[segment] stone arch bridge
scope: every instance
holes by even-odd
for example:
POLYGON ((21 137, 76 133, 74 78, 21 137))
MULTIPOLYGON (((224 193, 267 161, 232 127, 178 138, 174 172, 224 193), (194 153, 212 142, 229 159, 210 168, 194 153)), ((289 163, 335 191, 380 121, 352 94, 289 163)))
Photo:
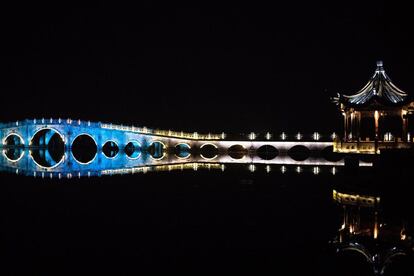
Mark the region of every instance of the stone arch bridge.
POLYGON ((85 121, 68 119, 64 120, 58 119, 33 119, 4 124, 0 124, 0 137, 3 150, 2 158, 11 167, 21 167, 21 162, 27 162, 23 165, 27 170, 57 172, 64 171, 62 163, 69 163, 72 169, 82 173, 96 170, 97 164, 101 168, 110 169, 131 168, 135 167, 162 164, 175 164, 188 162, 209 163, 251 163, 274 164, 332 165, 343 165, 343 160, 330 161, 325 160, 321 163, 320 158, 310 155, 299 161, 292 158, 288 151, 298 146, 312 152, 320 152, 332 146, 332 141, 261 141, 252 140, 236 141, 226 140, 223 134, 217 135, 166 131, 85 121), (31 149, 48 145, 53 135, 58 135, 65 146, 65 153, 62 160, 49 167, 41 165, 35 162, 29 162, 32 158, 20 156, 12 161, 4 155, 4 149, 13 146, 19 146, 29 150, 29 156, 31 153, 31 149), (96 155, 88 162, 79 162, 70 151, 74 143, 79 136, 86 136, 93 141, 97 149, 96 155), (107 142, 120 149, 115 156, 109 157, 100 153, 107 142), (270 158, 263 158, 254 153, 263 148, 274 150, 278 153, 270 158), (132 156, 127 154, 125 149, 132 145, 139 153, 132 156), (35 139, 36 135, 41 132, 45 132, 41 140, 35 139), (140 154, 152 148, 155 154, 140 154), (231 151, 239 152, 238 156, 230 155, 231 151), (210 155, 203 154, 203 150, 209 149, 210 155), (177 154, 177 148, 181 153, 177 154))

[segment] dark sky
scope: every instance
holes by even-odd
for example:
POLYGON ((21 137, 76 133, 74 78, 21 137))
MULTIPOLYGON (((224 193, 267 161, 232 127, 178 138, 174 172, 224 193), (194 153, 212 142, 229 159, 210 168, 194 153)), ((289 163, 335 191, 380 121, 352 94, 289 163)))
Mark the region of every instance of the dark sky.
POLYGON ((339 115, 328 98, 337 92, 352 93, 361 88, 373 73, 376 60, 382 59, 388 74, 401 89, 414 93, 412 25, 409 5, 380 1, 307 1, 303 3, 292 1, 289 5, 270 6, 236 5, 231 6, 213 5, 180 7, 149 3, 137 6, 101 6, 93 8, 81 8, 42 6, 4 6, 1 10, 1 84, 2 106, 0 113, 0 121, 39 117, 68 117, 180 130, 221 132, 268 131, 309 132, 315 130, 323 132, 337 128, 339 115))

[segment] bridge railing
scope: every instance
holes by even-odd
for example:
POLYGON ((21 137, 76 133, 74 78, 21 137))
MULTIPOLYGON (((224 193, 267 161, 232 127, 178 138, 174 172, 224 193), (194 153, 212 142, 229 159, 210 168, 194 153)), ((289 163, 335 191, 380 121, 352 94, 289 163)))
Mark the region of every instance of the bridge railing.
POLYGON ((117 130, 153 135, 186 139, 197 140, 261 140, 284 141, 319 141, 323 142, 336 140, 334 139, 338 136, 334 133, 328 134, 321 134, 317 132, 309 133, 303 133, 299 132, 294 134, 282 132, 276 133, 266 132, 254 133, 256 132, 244 133, 225 134, 224 132, 219 134, 214 133, 201 134, 197 132, 190 132, 167 130, 153 129, 145 127, 140 127, 121 125, 109 123, 94 122, 81 120, 73 120, 69 118, 65 119, 57 118, 59 119, 51 118, 37 118, 31 119, 0 124, 0 128, 9 128, 23 125, 54 124, 76 125, 86 127, 92 127, 117 130))
POLYGON ((195 139, 206 140, 218 140, 225 139, 225 133, 217 134, 200 134, 197 132, 190 133, 181 131, 181 132, 169 130, 149 129, 151 128, 141 127, 127 126, 111 124, 103 123, 101 125, 102 128, 109 129, 125 131, 140 133, 145 134, 173 137, 177 138, 192 139, 197 140, 195 139))
POLYGON ((227 139, 231 140, 235 140, 254 141, 254 140, 263 141, 267 140, 272 141, 312 141, 327 142, 331 142, 335 140, 338 136, 335 132, 326 134, 322 134, 318 132, 306 133, 299 132, 295 133, 279 132, 251 132, 249 133, 245 133, 231 134, 227 135, 227 139))
POLYGON ((59 119, 53 118, 33 118, 35 119, 31 119, 19 120, 14 122, 0 123, 0 128, 5 128, 16 127, 24 125, 43 125, 41 124, 49 125, 53 124, 54 125, 58 124, 71 125, 75 125, 93 127, 100 127, 102 123, 98 122, 94 122, 81 120, 65 119, 57 118, 59 119))
POLYGON ((19 121, 15 121, 17 122, 10 122, 4 123, 0 123, 0 128, 7 128, 14 127, 19 125, 19 121))

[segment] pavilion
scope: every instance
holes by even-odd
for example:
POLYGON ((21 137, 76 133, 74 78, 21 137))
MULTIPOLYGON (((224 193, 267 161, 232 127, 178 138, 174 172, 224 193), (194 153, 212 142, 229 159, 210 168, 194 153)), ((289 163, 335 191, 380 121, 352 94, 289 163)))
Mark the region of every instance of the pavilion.
POLYGON ((385 72, 382 61, 378 61, 376 70, 374 74, 365 86, 355 94, 351 95, 338 94, 333 100, 338 106, 343 116, 343 128, 344 130, 342 139, 338 138, 334 144, 334 151, 348 153, 379 153, 383 149, 405 149, 410 148, 413 143, 411 130, 411 126, 414 121, 411 118, 414 113, 414 101, 408 94, 397 87, 391 80, 385 72))

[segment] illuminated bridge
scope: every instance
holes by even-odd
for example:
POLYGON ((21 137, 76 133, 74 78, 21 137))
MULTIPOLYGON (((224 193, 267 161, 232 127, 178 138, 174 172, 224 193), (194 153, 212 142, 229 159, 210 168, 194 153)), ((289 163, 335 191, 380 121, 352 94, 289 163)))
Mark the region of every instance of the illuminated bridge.
MULTIPOLYGON (((14 171, 24 174, 42 174, 47 173, 50 177, 73 174, 80 176, 85 176, 140 171, 152 166, 181 166, 185 164, 201 166, 205 165, 233 163, 262 164, 270 165, 275 164, 283 165, 342 166, 344 162, 341 155, 329 158, 332 154, 332 141, 320 141, 320 135, 315 133, 311 139, 305 140, 299 133, 293 141, 287 141, 284 133, 279 141, 270 140, 270 135, 263 141, 255 140, 255 134, 251 134, 249 140, 235 141, 226 140, 225 134, 204 134, 166 131, 85 121, 66 119, 33 119, 4 124, 0 124, 0 136, 2 143, 1 165, 3 170, 14 171)), ((370 163, 361 163, 361 165, 370 165, 370 163)))

